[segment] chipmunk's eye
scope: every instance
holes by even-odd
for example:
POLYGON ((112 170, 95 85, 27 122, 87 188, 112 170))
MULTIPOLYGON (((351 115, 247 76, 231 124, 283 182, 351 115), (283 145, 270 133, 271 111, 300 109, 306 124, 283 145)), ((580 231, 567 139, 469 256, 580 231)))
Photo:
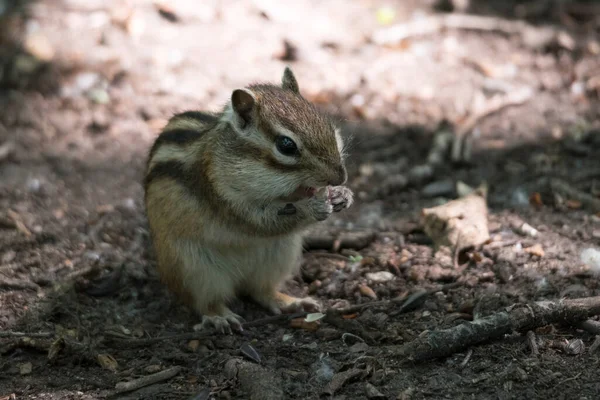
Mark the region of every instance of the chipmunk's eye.
POLYGON ((298 148, 296 144, 293 140, 286 136, 281 135, 276 138, 276 146, 279 152, 285 155, 289 156, 293 156, 298 154, 298 148))

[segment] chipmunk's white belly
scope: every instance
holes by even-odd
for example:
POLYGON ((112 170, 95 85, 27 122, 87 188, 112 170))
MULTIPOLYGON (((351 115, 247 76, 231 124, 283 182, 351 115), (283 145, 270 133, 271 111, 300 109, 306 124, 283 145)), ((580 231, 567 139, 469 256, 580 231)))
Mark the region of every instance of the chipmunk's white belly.
POLYGON ((185 254, 184 260, 184 284, 195 292, 219 292, 228 293, 227 297, 233 297, 237 292, 244 291, 244 285, 276 285, 296 270, 299 266, 302 249, 302 239, 299 233, 272 239, 259 239, 247 241, 242 245, 218 245, 189 240, 178 242, 180 254, 185 254))

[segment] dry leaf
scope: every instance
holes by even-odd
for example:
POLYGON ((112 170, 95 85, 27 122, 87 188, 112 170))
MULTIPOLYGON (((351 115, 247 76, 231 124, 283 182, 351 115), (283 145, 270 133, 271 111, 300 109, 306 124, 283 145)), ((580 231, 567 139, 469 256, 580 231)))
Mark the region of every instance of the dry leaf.
POLYGON ((102 368, 112 371, 112 372, 116 372, 118 368, 118 363, 114 357, 109 354, 98 354, 97 359, 98 362, 102 368))
POLYGON ((536 244, 532 246, 524 249, 524 251, 530 254, 540 257, 544 257, 545 253, 541 245, 540 244, 536 244))
POLYGON ((368 297, 372 299, 377 299, 377 296, 375 292, 369 286, 365 285, 359 285, 359 290, 362 295, 368 297))
POLYGON ((342 315, 342 318, 345 319, 355 319, 358 315, 358 313, 354 313, 352 314, 348 314, 342 315))
POLYGON ((529 201, 530 205, 535 207, 538 208, 542 207, 543 205, 541 194, 537 192, 533 192, 535 193, 532 193, 529 199, 529 201))

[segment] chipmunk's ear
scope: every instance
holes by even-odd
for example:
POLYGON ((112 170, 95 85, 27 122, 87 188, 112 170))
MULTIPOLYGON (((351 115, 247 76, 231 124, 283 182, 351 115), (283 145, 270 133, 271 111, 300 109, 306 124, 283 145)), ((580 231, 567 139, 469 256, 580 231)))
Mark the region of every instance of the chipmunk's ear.
POLYGON ((283 74, 282 81, 282 85, 283 89, 289 90, 297 94, 300 94, 299 87, 298 83, 292 71, 289 67, 286 67, 283 74))
POLYGON ((237 122, 240 128, 245 128, 252 120, 256 103, 256 99, 253 93, 246 89, 237 89, 233 91, 231 98, 231 105, 236 117, 237 122))

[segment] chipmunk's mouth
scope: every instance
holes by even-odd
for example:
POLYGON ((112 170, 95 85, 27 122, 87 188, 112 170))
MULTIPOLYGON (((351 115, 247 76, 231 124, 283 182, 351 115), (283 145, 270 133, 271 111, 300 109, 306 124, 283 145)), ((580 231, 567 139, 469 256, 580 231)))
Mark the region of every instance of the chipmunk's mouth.
POLYGON ((301 199, 313 197, 316 193, 318 189, 314 187, 303 186, 299 186, 297 189, 288 196, 283 199, 286 201, 290 201, 292 202, 301 200, 301 199))

